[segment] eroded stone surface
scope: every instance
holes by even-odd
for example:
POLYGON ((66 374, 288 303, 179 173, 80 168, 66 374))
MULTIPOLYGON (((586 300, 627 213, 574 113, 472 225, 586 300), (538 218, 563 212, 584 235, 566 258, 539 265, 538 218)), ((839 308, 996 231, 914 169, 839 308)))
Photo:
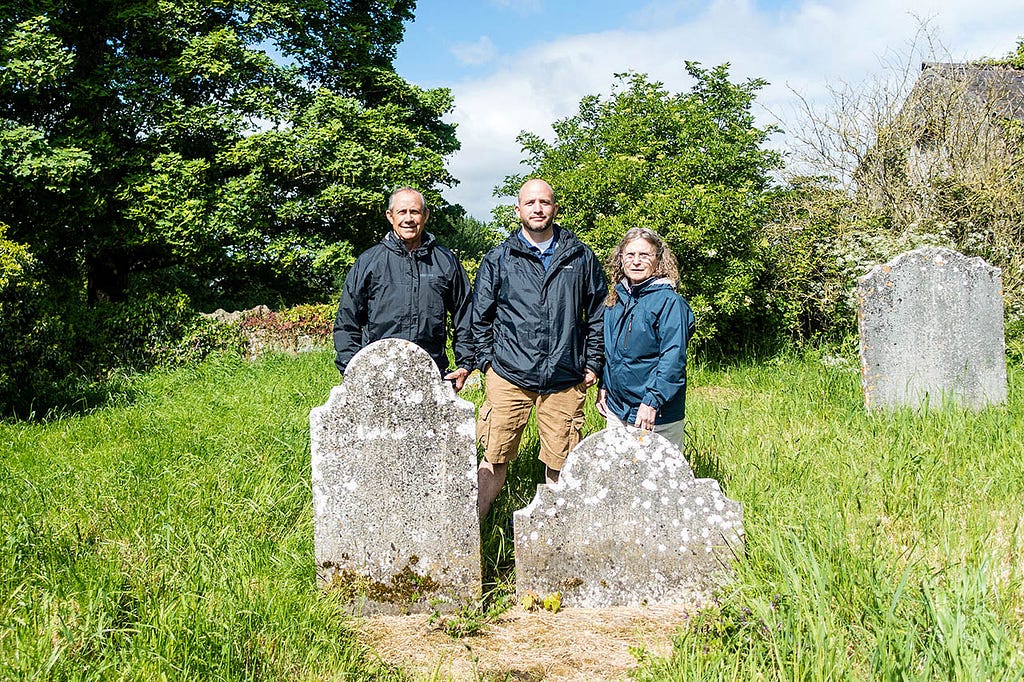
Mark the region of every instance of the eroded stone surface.
POLYGON ((529 592, 544 596, 560 592, 563 605, 583 608, 690 603, 732 573, 731 561, 743 551, 742 505, 723 496, 717 480, 695 478, 684 456, 662 436, 630 427, 603 430, 584 439, 568 457, 557 487, 539 486, 531 505, 514 513, 517 596, 521 601, 529 592))
POLYGON ((1007 396, 1001 269, 990 266, 979 258, 969 258, 945 248, 923 248, 902 254, 883 266, 878 266, 858 280, 860 350, 865 407, 869 410, 938 405, 947 400, 972 409, 1005 402, 1007 396))
POLYGON ((456 396, 449 382, 443 382, 430 355, 411 342, 389 338, 369 345, 351 359, 342 385, 334 387, 326 404, 310 412, 315 545, 318 580, 346 592, 367 612, 410 612, 456 609, 481 595, 480 535, 476 507, 476 462, 474 406, 456 396))

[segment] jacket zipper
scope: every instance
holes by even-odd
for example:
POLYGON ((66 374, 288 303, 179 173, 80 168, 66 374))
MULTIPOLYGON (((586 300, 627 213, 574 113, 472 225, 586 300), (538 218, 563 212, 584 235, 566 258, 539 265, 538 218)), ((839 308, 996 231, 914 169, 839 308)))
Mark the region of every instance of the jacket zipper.
POLYGON ((634 298, 631 292, 628 297, 631 302, 630 308, 623 314, 628 315, 628 320, 626 330, 624 337, 623 348, 628 348, 630 335, 634 317, 635 317, 635 310, 638 303, 638 298, 634 298))

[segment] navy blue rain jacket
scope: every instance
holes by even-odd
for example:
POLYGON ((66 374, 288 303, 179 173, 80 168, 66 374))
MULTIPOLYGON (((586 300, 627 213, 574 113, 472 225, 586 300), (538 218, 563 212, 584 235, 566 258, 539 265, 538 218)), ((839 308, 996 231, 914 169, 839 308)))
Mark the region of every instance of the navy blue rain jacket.
POLYGON ((633 424, 640 404, 646 404, 657 409, 656 424, 671 423, 685 418, 686 348, 695 328, 695 317, 687 302, 677 293, 669 279, 653 278, 634 286, 616 284, 618 299, 614 306, 606 310, 604 321, 604 337, 607 356, 602 381, 608 409, 627 424, 633 424))
POLYGON ((477 368, 483 371, 490 365, 497 374, 520 388, 544 394, 556 392, 582 382, 588 367, 600 378, 604 351, 602 324, 605 307, 603 303, 607 290, 603 269, 593 252, 570 231, 556 226, 556 246, 549 267, 545 269, 538 254, 522 243, 517 230, 484 257, 477 272, 473 297, 472 330, 477 368))
POLYGON ((421 245, 410 252, 392 230, 382 240, 359 256, 346 278, 334 326, 334 338, 337 368, 343 373, 354 354, 369 343, 386 338, 397 338, 412 341, 428 352, 443 373, 449 365, 446 350, 448 314, 452 319, 454 352, 457 368, 472 369, 473 363, 470 336, 470 287, 467 275, 457 257, 448 249, 439 245, 429 233, 424 232, 421 245))

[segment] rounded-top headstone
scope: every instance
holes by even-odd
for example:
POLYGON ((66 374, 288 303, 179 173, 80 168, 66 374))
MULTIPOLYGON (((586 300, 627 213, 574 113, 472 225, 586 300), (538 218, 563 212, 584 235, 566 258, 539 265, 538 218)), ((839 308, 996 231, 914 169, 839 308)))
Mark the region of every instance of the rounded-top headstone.
POLYGON ((479 530, 476 507, 476 454, 473 404, 457 397, 449 383, 443 381, 432 358, 415 343, 388 338, 369 345, 352 357, 342 384, 333 388, 326 404, 310 412, 315 548, 318 579, 325 585, 340 589, 361 602, 365 611, 398 612, 455 609, 480 597, 481 585, 479 530))

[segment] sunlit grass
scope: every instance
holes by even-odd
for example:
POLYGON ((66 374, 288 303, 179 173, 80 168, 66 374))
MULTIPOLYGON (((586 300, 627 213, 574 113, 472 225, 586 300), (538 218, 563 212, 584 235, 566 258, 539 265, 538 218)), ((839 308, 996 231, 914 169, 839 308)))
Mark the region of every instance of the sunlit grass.
POLYGON ((869 415, 864 412, 856 366, 828 366, 809 356, 744 367, 698 367, 692 372, 687 424, 697 457, 715 462, 728 495, 744 503, 748 553, 738 564, 738 579, 678 637, 671 660, 645 662, 641 679, 922 679, 1020 679, 1024 668, 1024 599, 1022 595, 1024 523, 1024 407, 1019 368, 1011 366, 1009 404, 975 413, 950 407, 918 414, 908 410, 869 415))
MULTIPOLYGON (((0 679, 399 679, 403 676, 359 645, 340 603, 318 591, 314 580, 308 425, 308 409, 323 403, 336 377, 329 352, 272 357, 251 363, 223 356, 194 368, 130 378, 123 398, 90 413, 42 423, 0 423, 0 679)), ((867 415, 863 409, 857 370, 852 364, 828 365, 813 356, 731 366, 692 365, 688 403, 688 454, 698 475, 719 478, 727 495, 744 503, 747 553, 737 564, 738 578, 678 636, 674 656, 663 660, 641 657, 640 679, 1016 679, 1024 666, 1024 506, 1024 400, 1021 368, 1011 365, 1009 405, 976 413, 954 410, 867 415)), ((507 525, 513 511, 528 503, 542 474, 535 426, 531 422, 507 486, 483 528, 485 599, 479 612, 451 625, 469 632, 510 604, 514 589, 513 554, 507 525)), ((463 395, 480 405, 483 391, 469 388, 463 395)), ((588 432, 602 422, 589 407, 588 432)))
POLYGON ((378 679, 397 676, 360 649, 338 604, 315 588, 308 444, 308 409, 323 400, 333 379, 321 354, 297 358, 273 357, 254 363, 224 357, 195 368, 135 379, 135 402, 43 425, 13 424, 0 425, 0 442, 4 450, 0 497, 3 539, 0 569, 0 678, 99 679, 245 679, 255 677, 299 679, 378 679))

